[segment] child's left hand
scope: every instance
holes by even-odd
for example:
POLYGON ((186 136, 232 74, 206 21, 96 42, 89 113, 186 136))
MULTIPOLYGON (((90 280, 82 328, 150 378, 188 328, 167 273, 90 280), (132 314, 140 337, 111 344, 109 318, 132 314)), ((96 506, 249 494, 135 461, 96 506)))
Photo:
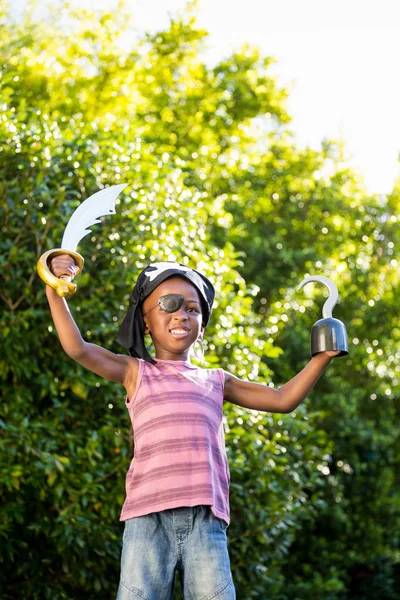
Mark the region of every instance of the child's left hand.
POLYGON ((323 353, 332 358, 337 356, 339 355, 341 351, 339 350, 337 351, 326 351, 323 353))

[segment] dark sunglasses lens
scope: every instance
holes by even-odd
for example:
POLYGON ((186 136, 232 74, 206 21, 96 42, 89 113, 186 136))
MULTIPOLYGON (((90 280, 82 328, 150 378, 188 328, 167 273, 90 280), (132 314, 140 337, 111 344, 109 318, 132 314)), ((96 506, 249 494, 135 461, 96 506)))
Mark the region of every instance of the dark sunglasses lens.
POLYGON ((184 300, 184 296, 177 294, 168 294, 159 298, 158 303, 161 309, 166 312, 171 313, 175 312, 181 308, 183 304, 184 300))

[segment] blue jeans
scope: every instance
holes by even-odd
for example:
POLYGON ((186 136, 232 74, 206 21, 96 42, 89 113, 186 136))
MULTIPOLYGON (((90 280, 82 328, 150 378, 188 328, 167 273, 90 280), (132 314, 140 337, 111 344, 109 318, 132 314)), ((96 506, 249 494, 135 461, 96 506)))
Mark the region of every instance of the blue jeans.
POLYGON ((229 557, 227 548, 226 523, 215 517, 208 506, 198 506, 191 508, 187 507, 167 510, 129 519, 125 523, 121 564, 121 576, 118 591, 117 600, 172 600, 174 596, 175 571, 178 571, 185 600, 235 600, 236 596, 231 573, 229 557))

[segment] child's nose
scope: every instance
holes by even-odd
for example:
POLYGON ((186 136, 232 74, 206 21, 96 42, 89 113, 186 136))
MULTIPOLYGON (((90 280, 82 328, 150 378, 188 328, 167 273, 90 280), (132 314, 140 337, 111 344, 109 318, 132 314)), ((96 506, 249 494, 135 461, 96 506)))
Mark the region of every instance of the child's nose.
POLYGON ((180 319, 184 319, 186 320, 188 318, 185 310, 183 306, 174 313, 174 318, 178 320, 180 319))

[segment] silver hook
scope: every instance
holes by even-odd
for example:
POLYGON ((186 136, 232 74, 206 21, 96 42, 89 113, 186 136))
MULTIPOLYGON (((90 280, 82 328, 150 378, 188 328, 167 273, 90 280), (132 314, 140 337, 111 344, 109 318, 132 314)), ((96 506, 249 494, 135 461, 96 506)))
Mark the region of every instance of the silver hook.
POLYGON ((322 310, 322 314, 323 318, 332 318, 332 311, 339 299, 338 290, 335 283, 327 277, 323 276, 311 276, 307 277, 299 284, 298 289, 299 290, 305 285, 310 282, 320 282, 324 284, 328 287, 329 292, 329 296, 324 305, 322 310))

